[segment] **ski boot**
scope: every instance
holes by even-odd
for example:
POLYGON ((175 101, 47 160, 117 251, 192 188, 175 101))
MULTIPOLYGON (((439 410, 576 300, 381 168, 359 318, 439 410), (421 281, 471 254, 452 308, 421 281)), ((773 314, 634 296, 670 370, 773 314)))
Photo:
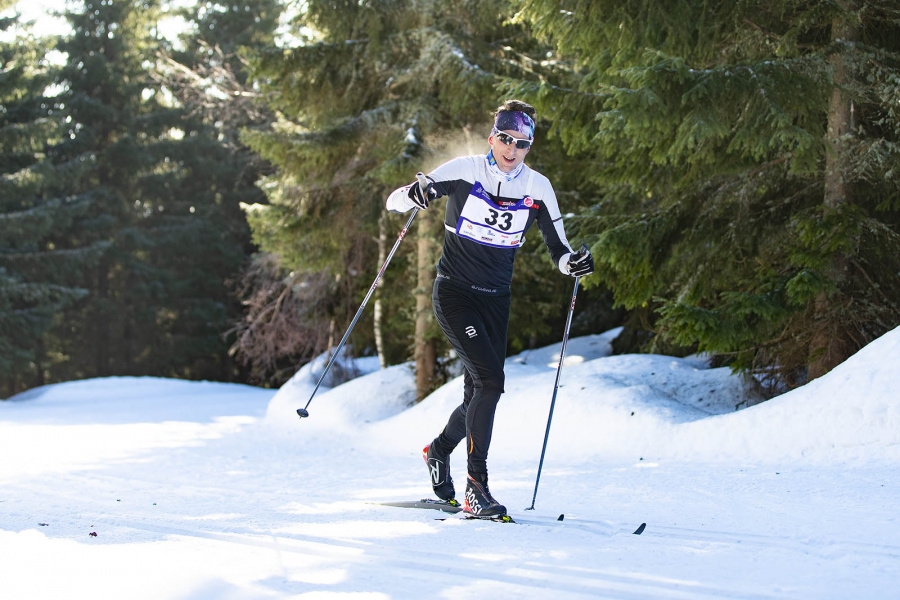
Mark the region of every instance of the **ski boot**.
POLYGON ((507 512, 506 507, 498 503, 492 496, 489 490, 487 482, 487 473, 468 474, 465 496, 465 501, 463 509, 466 514, 472 517, 497 520, 506 516, 507 512))
POLYGON ((423 456, 429 471, 433 489, 436 496, 442 500, 447 501, 452 501, 455 497, 455 490, 449 467, 449 456, 441 454, 433 442, 423 449, 423 456))

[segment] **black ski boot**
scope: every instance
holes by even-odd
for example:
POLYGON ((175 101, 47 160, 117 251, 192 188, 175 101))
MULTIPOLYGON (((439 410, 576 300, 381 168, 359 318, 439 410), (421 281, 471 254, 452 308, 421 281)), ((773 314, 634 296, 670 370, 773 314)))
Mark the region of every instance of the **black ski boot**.
POLYGON ((436 496, 442 500, 447 501, 452 501, 455 497, 455 490, 449 467, 449 456, 441 454, 433 442, 423 449, 423 456, 429 471, 433 489, 436 496))
POLYGON ((489 490, 487 482, 487 474, 476 473, 468 475, 465 496, 464 512, 474 517, 487 519, 505 516, 507 513, 506 507, 498 503, 492 496, 489 490))

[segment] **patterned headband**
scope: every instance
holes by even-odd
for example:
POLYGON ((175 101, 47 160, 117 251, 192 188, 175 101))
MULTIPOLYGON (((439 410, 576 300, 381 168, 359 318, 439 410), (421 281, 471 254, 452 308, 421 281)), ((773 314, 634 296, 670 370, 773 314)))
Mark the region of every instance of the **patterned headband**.
POLYGON ((501 111, 497 116, 494 126, 498 131, 515 130, 525 135, 530 139, 534 139, 535 121, 527 114, 520 111, 501 111))

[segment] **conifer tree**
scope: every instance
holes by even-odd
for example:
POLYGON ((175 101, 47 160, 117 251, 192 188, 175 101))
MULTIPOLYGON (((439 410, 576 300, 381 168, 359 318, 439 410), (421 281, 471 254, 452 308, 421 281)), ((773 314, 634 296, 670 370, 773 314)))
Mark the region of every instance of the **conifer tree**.
POLYGON ((80 244, 106 243, 111 246, 81 285, 91 293, 81 305, 65 312, 66 331, 58 337, 61 348, 71 359, 55 374, 59 379, 116 374, 181 376, 191 378, 229 379, 235 375, 222 335, 238 310, 229 300, 225 279, 235 275, 244 256, 244 241, 231 230, 238 229, 236 201, 230 206, 216 190, 210 174, 228 158, 213 129, 171 102, 151 76, 159 42, 154 28, 159 16, 157 2, 88 0, 67 15, 73 32, 58 43, 68 59, 60 74, 64 90, 60 96, 67 124, 66 139, 52 147, 48 155, 55 165, 74 163, 83 165, 84 175, 68 182, 68 193, 91 201, 89 211, 71 241, 80 244))
MULTIPOLYGON (((63 134, 62 121, 46 91, 54 80, 54 71, 44 58, 53 43, 49 40, 37 39, 14 17, 0 23, 0 31, 16 30, 12 41, 0 43, 0 187, 0 378, 8 395, 46 382, 45 377, 55 362, 62 360, 47 338, 47 332, 57 323, 59 312, 84 297, 88 291, 79 285, 78 276, 95 263, 109 245, 102 243, 83 245, 71 242, 69 235, 80 226, 90 203, 85 198, 65 194, 65 180, 78 177, 82 168, 77 164, 51 165, 45 156, 45 147, 59 141, 63 134)), ((0 5, 1 11, 12 3, 3 1, 0 5)))
MULTIPOLYGON (((384 199, 391 190, 410 181, 418 170, 427 170, 459 153, 465 141, 460 131, 484 140, 490 130, 489 114, 502 97, 498 87, 502 77, 533 77, 522 64, 540 66, 524 59, 542 52, 521 25, 510 24, 511 5, 470 1, 447 3, 422 0, 354 2, 319 2, 308 2, 295 27, 308 35, 298 47, 262 53, 256 61, 256 75, 280 120, 268 132, 252 132, 245 136, 250 145, 279 167, 277 173, 263 182, 270 203, 247 211, 254 238, 264 251, 278 255, 298 286, 314 273, 330 272, 333 288, 324 290, 319 302, 328 301, 338 337, 349 322, 377 270, 379 219, 387 218, 391 238, 402 228, 407 216, 384 217, 384 199)), ((410 295, 431 296, 421 281, 432 281, 436 254, 419 259, 411 253, 441 235, 440 210, 420 212, 414 227, 427 237, 402 245, 378 291, 384 298, 388 353, 408 356, 412 340, 435 345, 443 340, 420 301, 417 315, 410 295), (417 278, 418 268, 429 269, 430 277, 417 278), (409 324, 418 321, 418 330, 413 333, 409 324)), ((418 370, 429 368, 424 363, 441 352, 420 346, 418 370)), ((369 328, 356 327, 357 346, 373 345, 369 328)))
POLYGON ((217 177, 225 177, 230 172, 243 178, 227 182, 222 188, 242 191, 246 202, 257 201, 263 196, 254 186, 259 173, 268 169, 268 165, 249 152, 239 139, 240 131, 245 128, 259 128, 273 121, 273 116, 259 100, 259 94, 249 79, 249 66, 244 54, 273 47, 283 6, 276 0, 237 0, 228 3, 200 2, 177 11, 192 27, 179 36, 179 42, 165 51, 165 72, 159 81, 170 89, 188 113, 202 118, 203 122, 216 128, 219 140, 234 156, 230 165, 224 165, 217 177))
POLYGON ((613 289, 617 301, 631 310, 643 312, 657 338, 699 350, 722 353, 737 367, 754 369, 774 385, 794 385, 825 372, 866 343, 900 323, 900 221, 898 81, 900 62, 900 11, 895 2, 875 0, 737 2, 726 3, 524 0, 520 16, 557 44, 556 72, 541 84, 519 83, 515 89, 543 107, 555 107, 554 124, 571 155, 590 158, 599 201, 579 221, 581 231, 592 234, 599 278, 613 289))
MULTIPOLYGON (((254 252, 245 215, 240 208, 241 204, 265 203, 265 195, 256 184, 258 179, 271 171, 270 164, 240 141, 241 130, 263 128, 274 119, 272 113, 259 99, 260 94, 249 79, 249 68, 244 54, 274 47, 276 31, 283 6, 275 0, 257 1, 239 0, 230 3, 200 2, 182 9, 178 12, 191 26, 176 43, 161 53, 162 69, 157 75, 158 83, 171 91, 186 114, 201 124, 205 133, 215 136, 214 147, 199 152, 216 156, 216 160, 205 161, 205 172, 196 173, 195 194, 209 195, 222 210, 229 237, 242 247, 245 259, 254 252)), ((240 360, 251 365, 251 379, 260 382, 281 381, 266 376, 266 369, 279 371, 283 368, 270 353, 273 340, 298 339, 279 324, 271 328, 271 337, 256 334, 260 328, 249 326, 258 310, 266 312, 265 298, 271 293, 278 298, 284 290, 276 291, 270 288, 265 294, 255 294, 255 286, 276 284, 271 274, 274 261, 263 258, 244 267, 243 273, 230 277, 243 305, 229 316, 228 338, 234 345, 240 360), (254 355, 265 368, 258 368, 246 355, 254 355)))
POLYGON ((58 48, 67 55, 67 61, 61 71, 63 90, 59 104, 66 114, 67 129, 65 138, 50 149, 49 155, 54 164, 77 163, 86 165, 82 177, 69 182, 69 192, 90 200, 89 213, 73 240, 82 244, 106 242, 111 248, 82 283, 90 291, 89 300, 76 310, 68 310, 65 315, 70 335, 60 335, 60 346, 73 358, 58 374, 61 379, 122 374, 119 368, 132 362, 140 352, 134 310, 141 312, 141 323, 153 323, 156 317, 136 307, 146 306, 127 245, 147 239, 134 226, 155 212, 155 207, 145 204, 138 191, 138 177, 146 168, 139 122, 146 80, 140 63, 150 47, 150 19, 130 2, 111 3, 87 1, 80 11, 65 13, 73 32, 59 41, 58 48))
MULTIPOLYGON (((166 49, 158 82, 173 93, 182 109, 202 126, 208 143, 213 135, 215 147, 200 152, 214 155, 217 159, 205 161, 206 172, 196 174, 195 193, 209 196, 221 210, 228 237, 243 250, 244 262, 255 250, 241 205, 265 202, 265 195, 257 185, 257 179, 272 171, 269 163, 247 147, 240 139, 241 130, 263 128, 275 118, 272 113, 260 100, 258 91, 249 79, 249 66, 245 57, 247 53, 273 47, 280 17, 285 7, 276 0, 254 1, 238 0, 234 2, 200 2, 180 10, 180 14, 191 26, 175 46, 166 49)), ((246 320, 243 313, 261 305, 259 297, 231 298, 227 340, 239 347, 246 338, 242 325, 246 320)), ((259 260, 245 268, 243 283, 238 272, 228 276, 233 291, 251 288, 254 282, 271 281, 266 275, 271 261, 259 260)), ((264 382, 268 379, 258 369, 252 375, 254 380, 264 382)))

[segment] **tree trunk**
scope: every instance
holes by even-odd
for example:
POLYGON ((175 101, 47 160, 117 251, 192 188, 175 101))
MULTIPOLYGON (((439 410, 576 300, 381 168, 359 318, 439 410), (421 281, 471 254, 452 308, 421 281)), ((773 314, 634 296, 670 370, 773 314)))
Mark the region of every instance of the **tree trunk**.
POLYGON ((336 342, 336 321, 334 317, 332 317, 329 322, 327 342, 327 353, 329 357, 330 357, 336 342))
POLYGON ((112 308, 113 304, 110 299, 109 282, 111 267, 108 259, 102 258, 96 270, 97 299, 94 303, 95 331, 95 363, 94 368, 96 377, 105 377, 110 375, 110 360, 111 328, 112 308))
MULTIPOLYGON (((374 333, 376 349, 379 360, 380 368, 384 370, 387 366, 383 338, 383 317, 381 297, 381 291, 379 287, 375 292, 374 307, 374 333)), ((387 212, 383 211, 379 219, 378 254, 378 266, 383 265, 386 259, 387 251, 387 212)))
MULTIPOLYGON (((829 208, 836 208, 850 201, 845 169, 846 151, 846 139, 853 134, 853 103, 846 89, 851 77, 847 70, 846 61, 839 50, 830 57, 834 72, 833 87, 828 109, 826 165, 824 187, 824 205, 829 208)), ((835 43, 848 45, 854 43, 858 37, 858 31, 855 25, 844 19, 837 19, 832 26, 832 39, 835 43)))
POLYGON ((434 320, 431 299, 431 294, 435 270, 436 246, 433 229, 436 217, 440 216, 439 211, 433 208, 430 210, 420 211, 418 215, 417 242, 417 277, 415 295, 416 303, 415 326, 416 400, 420 401, 431 393, 436 362, 436 341, 433 335, 434 320))
MULTIPOLYGON (((834 70, 833 89, 828 108, 826 140, 827 144, 823 203, 826 209, 836 209, 852 201, 846 169, 848 138, 854 134, 853 113, 853 102, 845 88, 852 78, 840 48, 830 58, 834 70)), ((812 380, 823 375, 848 358, 856 348, 836 315, 830 309, 832 300, 825 291, 816 298, 814 330, 811 342, 808 379, 812 380)), ((850 17, 855 6, 854 0, 846 0, 839 3, 844 10, 844 16, 835 19, 832 25, 832 39, 838 47, 853 44, 859 37, 858 24, 850 17)), ((846 257, 835 256, 827 274, 840 290, 845 277, 847 262, 846 257)))
POLYGON ((38 339, 34 363, 35 361, 35 387, 43 386, 47 384, 43 364, 46 359, 46 352, 45 339, 42 337, 38 339))

